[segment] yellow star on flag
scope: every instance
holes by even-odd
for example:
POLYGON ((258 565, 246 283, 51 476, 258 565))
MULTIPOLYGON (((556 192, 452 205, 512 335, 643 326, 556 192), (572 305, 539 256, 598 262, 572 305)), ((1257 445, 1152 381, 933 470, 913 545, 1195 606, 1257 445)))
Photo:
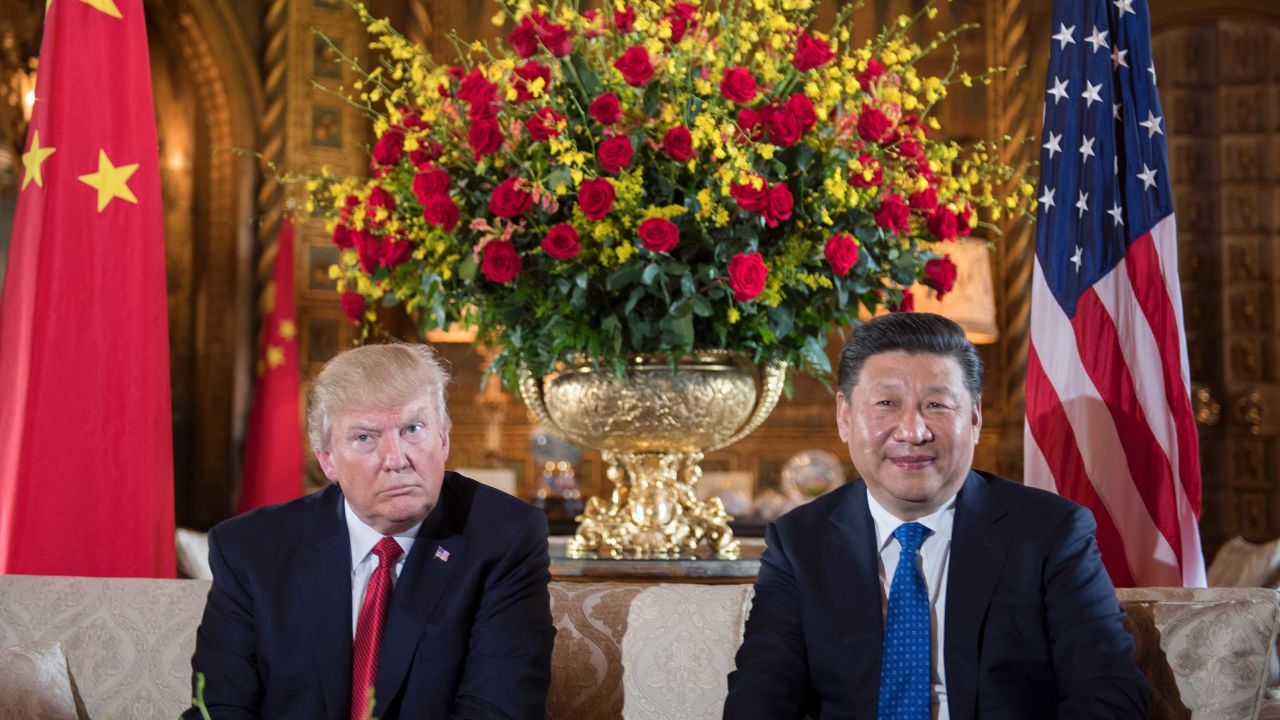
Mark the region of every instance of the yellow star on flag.
POLYGON ((30 148, 22 157, 25 172, 20 189, 25 189, 33 179, 39 188, 44 186, 41 167, 43 162, 57 150, 52 147, 41 147, 38 130, 34 131, 30 148))
POLYGON ((278 326, 278 333, 279 337, 285 340, 291 340, 296 334, 296 324, 290 319, 281 319, 278 326))
POLYGON ((268 368, 274 368, 283 365, 285 360, 285 353, 282 347, 272 345, 267 348, 266 357, 268 368))
POLYGON ((79 0, 83 3, 105 14, 118 19, 123 17, 113 0, 79 0))
POLYGON ((113 165, 104 150, 100 148, 98 172, 79 176, 79 180, 92 187, 97 189, 97 208, 100 213, 108 205, 110 201, 117 197, 137 205, 137 199, 126 183, 140 165, 136 163, 117 167, 113 165))

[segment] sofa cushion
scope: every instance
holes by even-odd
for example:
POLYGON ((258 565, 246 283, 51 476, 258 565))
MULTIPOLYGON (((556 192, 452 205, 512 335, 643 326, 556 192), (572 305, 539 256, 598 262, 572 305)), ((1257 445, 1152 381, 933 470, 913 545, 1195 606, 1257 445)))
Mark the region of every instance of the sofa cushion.
POLYGON ((78 716, 68 666, 60 644, 54 641, 42 641, 0 650, 0 719, 19 718, 34 720, 77 720, 78 716))
POLYGON ((550 583, 551 613, 556 632, 552 663, 552 680, 548 693, 547 718, 572 718, 584 720, 617 720, 623 713, 622 642, 628 628, 628 619, 631 603, 646 586, 632 583, 554 583, 550 583))
POLYGON ((741 641, 753 591, 751 585, 713 585, 661 584, 646 587, 632 602, 628 618, 628 630, 622 642, 623 677, 626 699, 623 715, 627 720, 711 720, 720 719, 727 690, 727 676, 734 668, 734 658, 741 641))
POLYGON ((1208 584, 1212 587, 1275 587, 1280 581, 1280 538, 1260 545, 1251 543, 1239 537, 1235 537, 1223 544, 1215 556, 1207 571, 1208 584))
POLYGON ((202 581, 6 576, 0 586, 0 647, 46 642, 59 642, 90 718, 175 717, 189 706, 191 665, 196 633, 210 583, 202 581))
POLYGON ((1127 616, 1126 627, 1135 638, 1137 661, 1153 684, 1151 719, 1190 718, 1197 720, 1238 720, 1258 717, 1274 639, 1280 624, 1280 592, 1259 588, 1225 589, 1141 588, 1116 591, 1127 616))

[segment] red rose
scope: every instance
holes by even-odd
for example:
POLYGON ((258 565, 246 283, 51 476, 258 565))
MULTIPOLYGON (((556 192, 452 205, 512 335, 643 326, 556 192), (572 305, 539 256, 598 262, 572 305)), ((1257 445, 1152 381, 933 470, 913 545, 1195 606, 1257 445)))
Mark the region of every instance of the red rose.
POLYGON ((859 258, 859 246, 857 240, 847 233, 834 233, 828 240, 824 249, 824 255, 833 273, 838 276, 843 277, 853 268, 859 258))
POLYGON ((944 206, 939 206, 927 217, 927 225, 930 231, 938 240, 947 241, 955 240, 958 234, 958 224, 957 215, 944 206))
POLYGON ((770 142, 780 147, 788 147, 794 144, 800 139, 802 132, 800 121, 787 110, 775 102, 760 109, 762 122, 770 142))
POLYGON ((692 145, 692 139, 690 131, 682 125, 678 125, 669 129, 663 137, 662 146, 667 155, 677 162, 684 162, 695 157, 696 153, 692 145))
POLYGON ((957 221, 957 230, 959 235, 964 236, 969 236, 972 229, 971 224, 973 211, 971 207, 967 204, 962 208, 957 221))
POLYGON ((441 228, 447 232, 452 232, 457 224, 459 216, 459 209, 457 205, 447 194, 436 194, 427 197, 424 203, 423 217, 428 223, 441 228))
POLYGON ((849 179, 849 183, 857 187, 865 188, 878 186, 883 181, 883 170, 878 161, 872 156, 866 153, 862 153, 857 157, 859 164, 865 169, 861 172, 856 172, 852 173, 849 179), (872 174, 871 179, 865 178, 865 170, 870 170, 872 174))
POLYGON ((937 205, 937 193, 935 189, 928 186, 925 190, 914 192, 909 196, 909 203, 911 208, 917 210, 928 213, 933 210, 937 205))
POLYGON ((420 204, 425 206, 428 198, 434 195, 444 194, 448 192, 450 179, 448 172, 440 169, 425 169, 415 176, 412 185, 412 189, 420 204))
POLYGON ((882 77, 886 70, 885 66, 875 59, 870 59, 865 70, 856 73, 856 77, 860 85, 863 90, 868 90, 871 85, 882 77))
POLYGON ((776 227, 780 221, 785 221, 791 217, 793 205, 793 197, 786 183, 779 183, 769 188, 767 203, 763 211, 768 227, 776 227))
POLYGON ((496 240, 486 244, 483 251, 482 266, 482 271, 486 278, 495 283, 507 283, 513 281, 520 273, 522 262, 519 254, 512 241, 496 240))
POLYGON ((598 147, 597 153, 600 166, 608 174, 615 175, 630 164, 634 156, 634 149, 630 139, 626 136, 616 136, 603 141, 598 147))
POLYGON ((757 141, 763 137, 764 130, 762 125, 760 113, 750 108, 741 108, 737 115, 737 123, 745 138, 753 141, 757 141))
POLYGON ((533 61, 529 61, 513 70, 517 78, 512 84, 517 94, 515 101, 519 103, 532 99, 533 95, 529 89, 529 85, 539 78, 543 80, 543 92, 550 86, 551 74, 550 68, 540 65, 533 61))
POLYGON ((826 64, 835 58, 835 53, 827 42, 804 31, 799 36, 796 49, 791 62, 794 68, 801 72, 806 72, 826 64))
POLYGON ((662 218, 649 218, 639 224, 638 233, 644 247, 653 252, 669 252, 677 244, 679 237, 679 228, 674 223, 662 218))
POLYGON ((634 32, 636 15, 634 8, 628 6, 624 11, 615 11, 613 15, 616 31, 621 34, 626 34, 634 32))
POLYGON ((564 57, 572 52, 572 35, 563 24, 547 24, 534 27, 543 44, 554 57, 564 57))
POLYGON ((532 205, 532 195, 521 187, 522 182, 519 177, 513 176, 505 180, 496 187, 491 194, 488 207, 491 213, 500 217, 509 218, 519 217, 529 210, 532 205))
POLYGON ((544 141, 558 136, 561 132, 557 124, 565 118, 557 113, 550 107, 543 107, 538 110, 526 121, 525 125, 529 132, 532 139, 536 141, 544 141))
POLYGON ((380 264, 381 254, 381 243, 379 238, 375 237, 371 232, 361 230, 354 233, 352 237, 362 271, 372 274, 380 264))
POLYGON ((588 111, 594 119, 604 125, 610 125, 616 122, 621 116, 621 109, 619 99, 612 93, 606 93, 592 101, 588 107, 588 111))
POLYGON ((751 183, 733 184, 731 188, 731 195, 737 202, 740 208, 749 212, 759 212, 764 211, 769 201, 769 187, 767 182, 763 182, 758 190, 751 183))
POLYGON ((410 153, 410 161, 416 168, 421 168, 429 164, 440 157, 443 152, 443 145, 433 139, 424 147, 420 147, 410 153))
POLYGON ((760 254, 754 252, 746 254, 740 253, 735 255, 731 258, 728 266, 730 287, 734 290, 734 299, 738 301, 749 301, 758 296, 763 289, 768 274, 768 270, 760 254))
POLYGON ((497 86, 486 78, 481 70, 477 68, 472 71, 461 80, 456 95, 458 99, 471 104, 486 104, 496 100, 497 86))
POLYGON ((408 260, 412 255, 414 249, 412 243, 405 238, 401 237, 394 240, 389 238, 385 239, 381 247, 380 264, 389 269, 393 269, 408 260))
POLYGON ((648 52, 642 47, 635 46, 628 49, 614 62, 614 67, 621 73, 628 84, 634 87, 639 87, 645 85, 653 75, 654 71, 648 52))
POLYGON ((904 290, 902 294, 902 298, 899 304, 890 307, 891 311, 896 312, 914 312, 914 295, 908 290, 904 290))
POLYGON ((472 124, 469 130, 468 140, 473 152, 473 159, 479 161, 481 157, 497 152, 500 148, 504 138, 501 130, 497 121, 492 119, 483 119, 472 124))
POLYGON ((678 1, 665 18, 671 23, 671 43, 678 43, 684 36, 690 26, 696 27, 696 7, 688 3, 678 1))
POLYGON ((956 280, 957 268, 947 255, 943 257, 929 260, 925 265, 923 283, 936 291, 939 299, 952 290, 956 280))
POLYGON ((904 233, 909 230, 909 209, 905 201, 898 194, 889 194, 881 203, 874 216, 877 224, 889 232, 904 233))
POLYGON ((401 131, 394 129, 389 129, 380 136, 371 153, 374 163, 379 166, 392 166, 398 163, 403 154, 404 135, 401 131))
POLYGON ((603 177, 584 181, 579 188, 578 200, 579 206, 587 219, 595 221, 603 219, 612 206, 615 196, 614 188, 608 180, 603 177))
POLYGON ((351 231, 346 225, 338 224, 334 229, 332 236, 332 241, 334 245, 341 249, 347 249, 353 247, 354 243, 351 231))
POLYGON ((518 57, 527 58, 533 55, 537 49, 537 37, 531 24, 526 18, 508 34, 507 39, 512 45, 518 57))
POLYGON ((362 322, 367 308, 366 302, 363 296, 356 292, 351 291, 347 291, 342 294, 341 303, 342 309, 352 322, 358 324, 362 322))
POLYGON ((857 132, 864 141, 880 141, 885 138, 891 129, 892 123, 880 109, 870 105, 864 105, 857 121, 857 132))
POLYGON ((720 91, 725 98, 733 102, 744 104, 751 102, 758 92, 757 82, 748 69, 741 67, 725 68, 720 86, 720 91))
POLYGON ((375 186, 371 189, 367 204, 368 208, 372 209, 377 208, 385 208, 389 214, 395 209, 396 205, 395 198, 386 190, 379 186, 375 186))
POLYGON ((799 123, 802 132, 807 132, 816 126, 817 118, 812 102, 804 93, 794 93, 788 100, 785 106, 790 115, 799 123))
POLYGON ((571 224, 561 223, 551 227, 542 241, 540 246, 547 255, 558 260, 568 260, 576 256, 580 252, 579 233, 571 224))

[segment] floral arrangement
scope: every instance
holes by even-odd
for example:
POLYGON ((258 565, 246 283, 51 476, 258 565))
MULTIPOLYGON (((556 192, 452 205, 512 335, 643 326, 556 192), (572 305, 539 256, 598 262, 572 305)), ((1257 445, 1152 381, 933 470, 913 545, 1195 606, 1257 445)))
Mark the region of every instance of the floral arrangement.
POLYGON ((945 245, 1027 202, 1032 193, 1025 181, 1012 198, 994 196, 1017 173, 993 161, 987 143, 966 148, 934 139, 940 125, 930 112, 952 82, 985 81, 999 67, 973 78, 952 68, 945 77, 924 76, 915 63, 965 28, 940 33, 924 48, 908 39, 908 27, 937 15, 932 3, 855 48, 847 8, 825 32, 817 29, 811 0, 608 0, 605 11, 583 10, 572 0, 534 6, 529 0, 499 0, 495 23, 509 29, 497 48, 452 38, 460 53, 452 63, 439 62, 357 4, 383 64, 370 71, 349 60, 360 76, 347 98, 369 113, 375 129, 370 178, 340 178, 326 173, 309 181, 311 209, 326 215, 342 260, 332 268, 348 317, 371 328, 376 304, 404 304, 425 331, 457 322, 477 327, 482 338, 500 348, 494 367, 512 381, 522 363, 537 375, 550 372, 562 361, 584 357, 622 373, 629 355, 728 348, 760 361, 783 360, 819 377, 830 374, 824 340, 833 327, 854 323, 862 311, 912 308, 908 287, 918 280, 944 295, 956 278, 945 245))

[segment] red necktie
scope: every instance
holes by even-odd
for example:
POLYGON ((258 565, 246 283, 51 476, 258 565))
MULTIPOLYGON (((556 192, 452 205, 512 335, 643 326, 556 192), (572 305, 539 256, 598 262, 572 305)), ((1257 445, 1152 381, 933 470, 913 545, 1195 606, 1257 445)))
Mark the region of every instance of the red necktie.
POLYGON ((371 550, 380 560, 369 579, 358 620, 354 646, 352 681, 351 710, 350 716, 352 720, 364 720, 370 713, 366 707, 369 690, 374 684, 385 616, 392 590, 392 568, 396 560, 403 552, 400 546, 392 537, 385 537, 371 550))

